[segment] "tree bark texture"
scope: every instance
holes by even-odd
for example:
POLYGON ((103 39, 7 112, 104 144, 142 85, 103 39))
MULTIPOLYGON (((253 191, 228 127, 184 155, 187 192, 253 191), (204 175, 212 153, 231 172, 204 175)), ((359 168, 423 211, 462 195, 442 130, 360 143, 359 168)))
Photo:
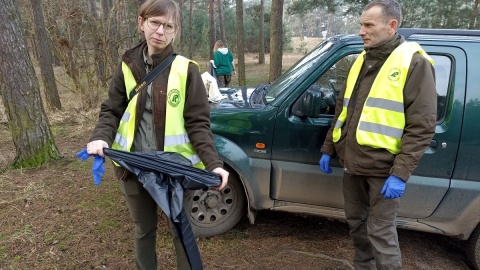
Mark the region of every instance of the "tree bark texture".
MULTIPOLYGON (((129 6, 129 1, 125 0, 123 0, 122 6, 123 12, 122 18, 119 19, 119 21, 124 22, 128 21, 130 17, 129 6)), ((133 34, 132 33, 132 29, 128 24, 125 28, 125 31, 127 35, 127 37, 132 37, 135 35, 133 34)), ((133 46, 133 38, 128 38, 126 43, 128 48, 134 47, 133 46)), ((137 10, 136 9, 134 14, 136 14, 137 10)))
POLYGON ((258 36, 259 44, 258 50, 259 52, 259 64, 265 64, 265 52, 264 33, 264 0, 261 0, 260 3, 259 18, 260 16, 259 22, 260 20, 259 27, 259 38, 258 36))
POLYGON ((54 142, 53 136, 50 130, 48 119, 45 113, 42 103, 39 84, 30 58, 26 46, 26 41, 21 23, 18 7, 13 0, 0 0, 0 19, 3 23, 0 26, 0 71, 0 82, 3 101, 4 103, 10 130, 16 150, 16 156, 12 165, 18 168, 35 167, 54 159, 58 159, 60 155, 54 142))
POLYGON ((189 52, 189 58, 192 59, 193 57, 193 12, 194 0, 190 0, 189 13, 189 52))
POLYGON ((108 46, 104 49, 108 52, 108 61, 110 70, 115 70, 119 56, 118 49, 118 42, 117 44, 118 34, 117 26, 118 24, 116 14, 118 12, 114 12, 113 4, 112 0, 102 0, 103 18, 105 30, 104 31, 107 42, 104 43, 108 46))
MULTIPOLYGON (((94 46, 96 46, 94 55, 94 59, 96 70, 97 82, 103 87, 107 87, 107 83, 105 79, 107 77, 106 72, 105 63, 103 55, 103 41, 100 34, 94 35, 93 40, 94 46)), ((91 17, 93 21, 92 23, 92 27, 96 33, 98 33, 98 23, 100 18, 98 9, 96 4, 96 0, 90 0, 90 7, 91 17)))
POLYGON ((220 33, 220 38, 223 42, 226 48, 227 47, 228 47, 227 39, 226 38, 224 21, 223 12, 223 1, 221 0, 217 0, 218 12, 218 21, 220 33))
POLYGON ((35 30, 35 35, 36 37, 39 55, 39 61, 40 69, 44 87, 44 92, 48 109, 53 111, 62 109, 61 103, 56 83, 55 78, 53 67, 53 59, 49 44, 50 40, 49 40, 45 26, 44 18, 42 9, 41 0, 31 0, 35 30))
POLYGON ((180 33, 178 33, 179 37, 179 45, 183 47, 184 36, 183 25, 183 12, 184 0, 178 0, 179 11, 180 19, 180 26, 179 24, 180 29, 180 33))
POLYGON ((236 0, 236 10, 237 32, 237 67, 238 85, 246 85, 245 66, 245 58, 244 54, 245 50, 244 31, 244 27, 243 22, 244 22, 243 13, 244 15, 243 6, 243 0, 236 0))
POLYGON ((209 7, 208 5, 209 10, 210 28, 209 34, 210 38, 210 59, 213 59, 213 48, 216 41, 215 30, 215 23, 214 0, 208 0, 209 2, 209 7))
POLYGON ((283 54, 282 29, 283 7, 284 0, 277 0, 272 2, 271 8, 270 27, 270 60, 269 77, 269 81, 272 82, 280 76, 282 72, 282 58, 283 54))
POLYGON ((59 3, 54 3, 56 4, 49 5, 48 8, 43 9, 44 13, 44 14, 47 32, 49 36, 51 46, 51 50, 54 63, 54 66, 59 66, 63 65, 58 55, 58 51, 56 50, 55 41, 55 36, 57 36, 53 33, 56 31, 56 27, 53 26, 56 25, 54 15, 51 14, 58 14, 58 9, 59 3))
POLYGON ((477 22, 478 10, 479 0, 475 0, 472 13, 471 19, 470 21, 470 25, 469 29, 474 29, 478 28, 476 26, 477 22))

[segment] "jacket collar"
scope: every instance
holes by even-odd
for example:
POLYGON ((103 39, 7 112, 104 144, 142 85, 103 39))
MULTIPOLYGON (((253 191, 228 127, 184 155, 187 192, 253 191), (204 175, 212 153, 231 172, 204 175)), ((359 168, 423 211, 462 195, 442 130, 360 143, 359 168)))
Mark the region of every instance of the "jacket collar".
POLYGON ((374 47, 366 49, 366 54, 365 56, 367 60, 374 59, 386 59, 393 51, 396 48, 406 40, 401 36, 397 34, 396 33, 393 37, 382 43, 374 47))
POLYGON ((169 56, 174 52, 172 43, 171 43, 160 52, 156 54, 151 55, 152 61, 153 61, 153 65, 154 67, 158 65, 169 56))
MULTIPOLYGON (((137 80, 142 78, 146 75, 144 52, 146 52, 146 48, 147 46, 146 41, 141 42, 141 43, 125 52, 122 58, 122 62, 123 61, 129 66, 137 80)), ((167 57, 174 52, 173 49, 173 45, 170 43, 166 48, 159 53, 152 55, 151 57, 153 64, 152 68, 158 65, 167 57)))

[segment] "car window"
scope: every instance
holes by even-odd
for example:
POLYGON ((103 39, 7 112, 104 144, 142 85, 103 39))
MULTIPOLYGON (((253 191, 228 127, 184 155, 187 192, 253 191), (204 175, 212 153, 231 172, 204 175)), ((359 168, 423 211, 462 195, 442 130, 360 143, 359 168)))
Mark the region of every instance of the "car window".
POLYGON ((358 56, 358 54, 351 54, 345 56, 338 61, 332 66, 320 77, 310 87, 310 88, 320 92, 322 97, 320 104, 321 108, 320 113, 321 116, 326 116, 330 115, 333 116, 335 112, 335 102, 338 95, 340 91, 346 82, 347 77, 351 66, 358 56))
POLYGON ((449 90, 451 83, 451 76, 452 60, 448 56, 440 55, 429 55, 434 61, 435 76, 436 80, 437 98, 437 124, 443 122, 446 114, 447 109, 447 105, 449 90))
MULTIPOLYGON (((342 58, 338 61, 326 72, 311 85, 310 88, 320 92, 322 97, 320 103, 321 108, 320 115, 323 116, 333 116, 335 112, 335 101, 340 91, 345 84, 351 66, 358 56, 358 54, 350 54, 342 58)), ((437 99, 437 123, 442 122, 446 114, 448 95, 448 91, 451 80, 451 73, 452 61, 449 57, 442 55, 430 55, 434 62, 435 75, 436 79, 437 99)))
POLYGON ((291 85, 295 83, 299 80, 303 80, 308 75, 311 68, 317 64, 317 62, 321 60, 323 55, 327 53, 333 47, 333 43, 331 41, 327 40, 318 45, 313 51, 308 54, 288 70, 285 72, 270 85, 266 94, 265 99, 267 103, 271 103, 283 93, 288 92, 287 89, 290 89, 291 85))

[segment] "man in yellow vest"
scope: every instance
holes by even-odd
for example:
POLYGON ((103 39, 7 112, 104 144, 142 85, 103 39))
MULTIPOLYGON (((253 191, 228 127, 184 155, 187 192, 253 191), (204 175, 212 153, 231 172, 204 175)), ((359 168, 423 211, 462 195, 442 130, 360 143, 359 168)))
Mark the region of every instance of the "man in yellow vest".
MULTIPOLYGON (((189 159, 196 168, 204 168, 220 175, 222 180, 221 185, 215 189, 220 190, 227 186, 229 173, 223 169, 223 163, 216 152, 210 126, 210 109, 205 88, 196 63, 179 55, 151 82, 135 95, 131 94, 143 78, 161 64, 175 52, 172 44, 176 34, 180 32, 180 9, 174 0, 147 0, 140 6, 137 19, 139 32, 144 35, 145 41, 124 53, 111 81, 107 100, 102 103, 98 122, 87 146, 88 154, 104 156, 103 147, 109 147, 125 151, 146 152, 159 150, 178 153, 189 159)), ((158 219, 156 203, 134 174, 116 164, 114 170, 134 224, 134 244, 136 269, 157 269, 156 238, 158 219)), ((173 240, 177 255, 177 269, 201 269, 201 265, 190 265, 179 235, 173 230, 173 240)))
POLYGON ((403 194, 407 182, 433 137, 436 121, 436 91, 434 77, 433 61, 418 44, 406 41, 396 33, 401 22, 401 7, 396 0, 374 0, 366 6, 361 16, 359 34, 364 43, 364 50, 351 67, 346 83, 337 100, 334 120, 321 149, 320 169, 325 173, 331 173, 330 162, 331 156, 337 155, 344 170, 343 184, 345 216, 350 228, 350 235, 355 246, 354 261, 355 269, 402 269, 402 264, 396 227, 396 218, 399 205, 399 199, 403 194))

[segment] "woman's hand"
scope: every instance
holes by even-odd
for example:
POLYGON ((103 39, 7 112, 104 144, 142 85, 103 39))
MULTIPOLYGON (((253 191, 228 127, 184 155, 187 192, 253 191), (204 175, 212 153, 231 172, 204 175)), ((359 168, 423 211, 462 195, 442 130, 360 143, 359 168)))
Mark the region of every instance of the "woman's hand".
POLYGON ((213 188, 216 190, 222 190, 227 185, 228 181, 229 172, 220 167, 218 167, 212 170, 212 172, 213 172, 220 175, 221 177, 221 182, 220 186, 213 188))
POLYGON ((96 154, 101 155, 99 156, 104 157, 103 148, 105 147, 109 148, 108 143, 102 140, 94 140, 96 141, 89 142, 87 145, 87 153, 91 155, 96 154))

